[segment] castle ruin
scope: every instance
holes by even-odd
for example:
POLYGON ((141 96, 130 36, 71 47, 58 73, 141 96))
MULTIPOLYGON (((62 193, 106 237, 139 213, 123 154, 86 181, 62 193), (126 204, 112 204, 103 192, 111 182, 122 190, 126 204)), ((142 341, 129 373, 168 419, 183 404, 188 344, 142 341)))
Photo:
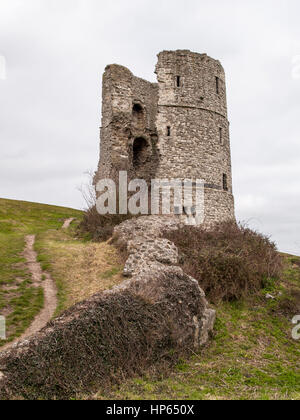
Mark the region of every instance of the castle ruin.
POLYGON ((194 53, 187 50, 164 51, 159 54, 156 69, 158 83, 151 83, 135 76, 126 68, 116 64, 107 66, 103 78, 103 92, 100 161, 94 180, 95 185, 100 179, 109 178, 117 181, 119 171, 128 171, 128 179, 144 179, 149 185, 152 179, 202 179, 205 183, 205 221, 209 223, 234 218, 234 201, 232 191, 232 181, 229 124, 227 115, 226 87, 224 70, 220 62, 209 57, 205 54, 194 53))

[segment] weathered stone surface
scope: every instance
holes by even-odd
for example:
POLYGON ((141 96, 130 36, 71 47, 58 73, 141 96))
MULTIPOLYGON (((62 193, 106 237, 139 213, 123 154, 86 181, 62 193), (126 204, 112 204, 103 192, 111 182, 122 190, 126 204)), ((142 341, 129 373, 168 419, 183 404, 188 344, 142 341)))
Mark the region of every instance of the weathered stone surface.
POLYGON ((130 219, 124 222, 118 226, 114 229, 114 235, 127 242, 138 237, 157 238, 163 237, 164 232, 176 230, 183 225, 178 217, 174 216, 144 216, 134 219, 130 219))
MULTIPOLYGON (((166 272, 175 278, 178 274, 183 275, 182 270, 177 266, 178 262, 178 249, 173 243, 163 237, 166 232, 175 230, 180 228, 181 224, 180 220, 176 217, 149 216, 136 219, 130 219, 115 228, 114 233, 115 238, 127 245, 127 251, 129 256, 125 264, 124 271, 124 276, 137 276, 139 282, 143 282, 143 278, 153 275, 156 276, 166 272)), ((208 304, 205 298, 204 292, 199 288, 203 306, 203 312, 200 320, 196 315, 193 319, 195 330, 195 349, 207 343, 209 337, 209 333, 213 330, 215 319, 215 311, 208 308, 208 304)), ((188 280, 198 284, 196 280, 188 276, 188 280)), ((154 292, 159 294, 159 289, 154 292)))
POLYGON ((149 266, 150 262, 155 262, 168 265, 176 265, 178 262, 178 251, 175 245, 169 241, 165 239, 155 239, 157 240, 147 239, 143 240, 141 239, 137 239, 132 241, 128 245, 128 250, 130 255, 125 265, 124 272, 124 276, 134 275, 146 271, 148 266, 149 266))

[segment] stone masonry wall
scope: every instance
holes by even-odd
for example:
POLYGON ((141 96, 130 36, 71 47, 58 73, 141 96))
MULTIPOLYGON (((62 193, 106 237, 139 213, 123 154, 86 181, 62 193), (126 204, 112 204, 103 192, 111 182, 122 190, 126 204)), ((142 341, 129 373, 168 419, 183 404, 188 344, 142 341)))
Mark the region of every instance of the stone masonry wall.
POLYGON ((214 325, 216 314, 209 306, 204 293, 197 281, 189 276, 178 266, 179 258, 178 250, 174 244, 163 237, 165 233, 178 229, 180 225, 177 218, 150 216, 128 220, 115 228, 114 239, 126 247, 129 256, 124 268, 124 274, 128 279, 112 289, 97 294, 87 300, 77 304, 51 322, 40 332, 24 341, 17 343, 7 351, 0 353, 0 400, 16 398, 35 399, 68 399, 82 393, 89 393, 95 386, 102 387, 115 382, 118 377, 124 378, 144 374, 150 368, 167 365, 173 358, 173 364, 180 358, 198 351, 207 344, 214 325))
POLYGON ((150 180, 155 174, 156 150, 157 137, 155 124, 157 111, 158 85, 146 81, 136 77, 126 68, 118 65, 111 65, 107 67, 103 76, 103 102, 101 136, 100 159, 98 170, 95 177, 95 182, 104 178, 109 178, 118 179, 118 172, 121 170, 127 170, 130 178, 135 178, 142 177, 150 180), (146 158, 141 168, 133 168, 132 162, 133 156, 133 143, 136 138, 144 138, 147 145, 147 149, 146 158), (139 112, 133 113, 133 106, 140 108, 139 112))
POLYGON ((205 215, 207 223, 234 218, 234 201, 232 193, 232 180, 229 125, 227 117, 226 83, 224 70, 220 63, 204 54, 194 53, 186 50, 160 52, 156 69, 158 85, 136 77, 125 67, 113 65, 107 67, 103 77, 103 100, 100 162, 95 178, 95 183, 100 179, 107 177, 117 180, 119 170, 128 170, 129 179, 140 178, 145 179, 150 185, 150 180, 156 178, 203 179, 205 183, 205 215))

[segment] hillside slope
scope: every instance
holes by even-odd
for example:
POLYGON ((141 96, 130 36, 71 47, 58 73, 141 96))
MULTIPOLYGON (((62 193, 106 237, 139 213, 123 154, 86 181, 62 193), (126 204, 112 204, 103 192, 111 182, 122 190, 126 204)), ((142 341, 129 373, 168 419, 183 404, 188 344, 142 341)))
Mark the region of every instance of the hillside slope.
POLYGON ((124 382, 122 386, 105 392, 101 391, 93 397, 97 399, 148 399, 183 400, 187 399, 200 400, 232 400, 236 399, 251 400, 276 400, 281 399, 300 400, 300 341, 292 339, 292 330, 296 327, 292 323, 293 316, 300 315, 300 258, 287 255, 283 255, 285 263, 285 269, 280 281, 270 280, 266 288, 258 293, 243 300, 230 303, 223 303, 215 307, 217 314, 217 321, 215 327, 215 336, 209 347, 203 349, 201 353, 195 355, 189 360, 182 360, 170 375, 151 375, 124 382))
MULTIPOLYGON (((29 326, 35 317, 43 307, 44 299, 42 288, 34 286, 34 282, 25 259, 24 251, 25 245, 25 239, 27 235, 34 235, 52 229, 59 229, 66 218, 73 217, 81 217, 82 212, 70 209, 34 203, 24 202, 4 199, 0 199, 0 258, 1 262, 0 269, 0 315, 6 316, 7 334, 7 341, 11 341, 22 334, 29 326)), ((4 345, 5 341, 0 341, 0 346, 4 345)))
POLYGON ((35 282, 35 277, 30 271, 30 257, 24 251, 28 236, 35 236, 34 248, 37 253, 37 261, 41 263, 42 271, 42 281, 46 281, 49 272, 57 285, 58 295, 58 305, 56 313, 61 311, 105 288, 111 287, 121 281, 120 274, 121 269, 115 249, 107 244, 95 244, 87 242, 76 237, 76 226, 82 219, 82 212, 72 209, 41 204, 0 199, 0 315, 6 318, 7 340, 0 340, 0 348, 19 337, 27 330, 44 306, 44 297, 43 288, 35 282), (62 229, 65 220, 71 218, 75 220, 69 229, 62 229))
MULTIPOLYGON (((284 254, 285 270, 280 280, 270 280, 265 289, 236 302, 229 302, 216 305, 217 319, 214 338, 209 346, 188 360, 182 360, 172 372, 168 371, 161 375, 148 372, 148 376, 122 381, 122 385, 107 390, 102 389, 92 398, 97 399, 284 399, 300 399, 300 342, 292 339, 292 320, 295 315, 300 315, 300 258, 284 254)), ((58 301, 57 314, 102 290, 108 289, 123 281, 122 273, 122 259, 115 248, 106 242, 94 243, 78 237, 76 228, 82 217, 82 212, 70 209, 39 204, 0 199, 0 315, 4 315, 7 320, 8 341, 12 341, 26 330, 45 304, 42 289, 35 286, 24 257, 25 237, 29 235, 36 235, 35 250, 44 272, 50 273, 56 283, 58 291, 58 301), (69 229, 63 230, 64 221, 70 218, 76 218, 69 229)), ((91 398, 91 395, 82 395, 82 399, 91 398)), ((6 342, 0 340, 0 350, 6 342)))

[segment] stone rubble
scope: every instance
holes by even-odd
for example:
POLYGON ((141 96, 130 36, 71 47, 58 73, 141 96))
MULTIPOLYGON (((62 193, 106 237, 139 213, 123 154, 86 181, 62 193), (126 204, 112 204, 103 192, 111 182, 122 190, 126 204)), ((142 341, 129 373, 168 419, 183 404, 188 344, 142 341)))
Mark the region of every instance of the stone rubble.
MULTIPOLYGON (((181 219, 175 216, 147 216, 136 219, 130 219, 115 228, 114 233, 114 237, 119 243, 126 244, 128 256, 123 272, 124 276, 136 278, 136 282, 141 282, 146 277, 151 276, 155 279, 155 276, 159 277, 164 273, 175 277, 179 275, 184 275, 182 269, 178 267, 179 259, 179 255, 177 247, 170 241, 162 237, 164 233, 176 230, 183 226, 181 219)), ((203 312, 200 317, 194 316, 193 321, 195 328, 195 348, 197 349, 207 343, 210 333, 213 330, 216 314, 214 310, 210 309, 204 294, 197 281, 189 276, 187 276, 188 280, 196 283, 199 290, 199 298, 202 304, 203 312)))

